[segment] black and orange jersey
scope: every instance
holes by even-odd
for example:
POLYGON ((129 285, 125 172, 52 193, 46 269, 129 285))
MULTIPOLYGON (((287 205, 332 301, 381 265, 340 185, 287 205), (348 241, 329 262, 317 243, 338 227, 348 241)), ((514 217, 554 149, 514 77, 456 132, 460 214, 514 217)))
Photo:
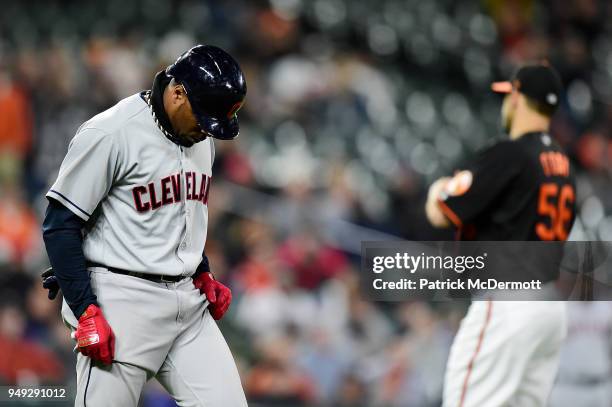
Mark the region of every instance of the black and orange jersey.
POLYGON ((575 218, 575 184, 573 172, 568 158, 557 143, 546 133, 536 132, 526 134, 515 140, 504 140, 481 152, 473 165, 457 173, 446 186, 439 202, 442 210, 448 219, 460 230, 460 240, 503 241, 566 240, 575 218))

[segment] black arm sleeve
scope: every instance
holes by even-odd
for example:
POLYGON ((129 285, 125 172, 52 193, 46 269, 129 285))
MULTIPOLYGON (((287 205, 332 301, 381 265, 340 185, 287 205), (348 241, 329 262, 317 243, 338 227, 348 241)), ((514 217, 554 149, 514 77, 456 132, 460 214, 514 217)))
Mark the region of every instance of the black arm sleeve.
POLYGON ((202 255, 202 260, 198 266, 195 273, 193 274, 192 278, 195 278, 194 279, 201 274, 205 272, 211 272, 209 261, 204 251, 202 255))
POLYGON ((47 253, 52 267, 56 276, 64 297, 77 319, 84 312, 88 305, 93 304, 97 305, 97 300, 92 290, 88 272, 86 268, 86 262, 82 247, 82 237, 81 230, 84 225, 84 221, 56 200, 50 198, 43 224, 42 231, 47 253))

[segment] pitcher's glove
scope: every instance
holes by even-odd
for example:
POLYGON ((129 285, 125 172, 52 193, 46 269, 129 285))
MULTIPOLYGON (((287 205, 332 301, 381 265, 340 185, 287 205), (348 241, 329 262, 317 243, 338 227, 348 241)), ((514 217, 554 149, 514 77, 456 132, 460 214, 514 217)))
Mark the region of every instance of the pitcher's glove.
POLYGON ((194 278, 193 282, 195 287, 203 294, 204 294, 209 302, 208 308, 212 317, 216 320, 221 319, 229 307, 232 299, 231 290, 227 287, 214 279, 211 272, 203 272, 194 278))
POLYGON ((79 318, 77 329, 71 336, 77 341, 77 345, 76 349, 84 355, 89 356, 92 360, 101 362, 108 365, 112 363, 114 355, 115 338, 111 328, 102 313, 101 309, 94 304, 90 304, 79 318))
POLYGON ((41 275, 43 288, 48 290, 48 298, 53 301, 57 296, 60 290, 60 287, 56 276, 55 275, 52 267, 48 267, 41 275))

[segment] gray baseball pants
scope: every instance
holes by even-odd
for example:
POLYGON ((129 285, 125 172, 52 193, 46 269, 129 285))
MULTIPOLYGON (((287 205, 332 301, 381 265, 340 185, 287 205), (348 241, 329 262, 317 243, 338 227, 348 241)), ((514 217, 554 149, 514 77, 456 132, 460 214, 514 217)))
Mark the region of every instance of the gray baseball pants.
MULTIPOLYGON (((181 407, 235 407, 247 405, 237 368, 225 339, 208 311, 206 299, 193 285, 191 278, 186 278, 176 283, 155 283, 141 278, 112 273, 102 267, 90 268, 92 287, 102 310, 116 337, 114 361, 111 366, 104 366, 79 353, 77 357, 77 389, 75 407, 121 407, 137 406, 145 383, 154 376, 181 407)), ((77 321, 65 300, 61 311, 63 319, 72 329, 76 329, 77 321)))

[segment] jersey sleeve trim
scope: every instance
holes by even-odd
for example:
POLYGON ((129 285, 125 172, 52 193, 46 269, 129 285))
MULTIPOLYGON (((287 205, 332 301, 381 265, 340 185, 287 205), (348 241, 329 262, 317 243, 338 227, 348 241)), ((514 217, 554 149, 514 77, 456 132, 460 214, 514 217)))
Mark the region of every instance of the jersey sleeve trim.
POLYGON ((62 203, 65 207, 85 221, 88 221, 91 215, 85 211, 73 202, 68 198, 59 192, 52 189, 47 193, 47 197, 55 199, 62 203))
POLYGON ((460 228, 462 227, 463 223, 459 216, 442 200, 438 200, 438 205, 441 210, 447 219, 451 221, 454 225, 455 227, 460 228))

